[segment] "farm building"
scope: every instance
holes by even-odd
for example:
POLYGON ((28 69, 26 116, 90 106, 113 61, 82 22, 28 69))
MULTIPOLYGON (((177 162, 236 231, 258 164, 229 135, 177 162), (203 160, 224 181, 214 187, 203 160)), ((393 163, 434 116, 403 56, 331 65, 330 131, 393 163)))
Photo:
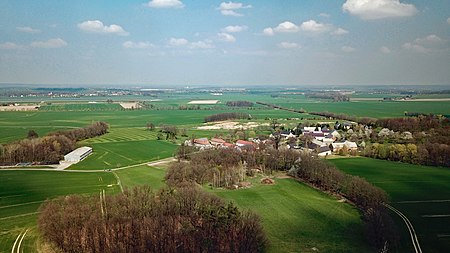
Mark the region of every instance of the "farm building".
POLYGON ((239 147, 253 147, 254 145, 254 143, 252 142, 247 141, 243 140, 240 140, 236 141, 236 146, 239 147))
POLYGON ((222 139, 218 138, 212 138, 210 142, 212 146, 213 145, 217 147, 218 146, 222 146, 226 141, 222 139))
POLYGON ((84 146, 86 147, 81 147, 69 153, 64 156, 64 161, 69 162, 78 162, 84 159, 92 153, 93 151, 91 147, 88 147, 84 146))
POLYGON ((349 150, 357 150, 358 148, 357 144, 354 142, 348 141, 344 141, 346 142, 337 142, 333 143, 332 142, 333 152, 338 152, 345 147, 349 150))

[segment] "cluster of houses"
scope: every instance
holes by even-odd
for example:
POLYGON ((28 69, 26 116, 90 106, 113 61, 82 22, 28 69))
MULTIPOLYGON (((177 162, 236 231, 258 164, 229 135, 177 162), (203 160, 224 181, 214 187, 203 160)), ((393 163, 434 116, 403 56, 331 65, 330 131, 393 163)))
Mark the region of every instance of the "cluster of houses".
POLYGON ((358 149, 357 143, 346 140, 344 141, 337 141, 341 139, 341 134, 335 130, 331 130, 326 127, 321 128, 317 127, 304 127, 301 131, 293 130, 282 131, 275 136, 272 133, 267 140, 255 139, 249 139, 249 141, 243 140, 239 140, 234 143, 230 143, 220 138, 213 138, 210 140, 207 138, 199 138, 185 141, 185 145, 198 147, 199 149, 226 148, 235 148, 240 150, 244 148, 249 149, 247 148, 253 149, 257 148, 259 143, 265 143, 273 141, 278 138, 280 142, 280 147, 285 147, 291 149, 297 149, 315 153, 319 156, 325 157, 334 153, 339 153, 342 149, 347 152, 354 151, 358 149), (299 138, 302 138, 301 145, 297 145, 299 138))
POLYGON ((197 138, 199 139, 187 140, 185 141, 185 145, 188 146, 194 146, 199 148, 200 150, 216 148, 234 148, 238 149, 247 148, 252 148, 250 149, 256 148, 256 146, 257 142, 241 140, 239 140, 234 143, 230 143, 225 141, 225 140, 218 138, 213 138, 210 140, 207 138, 197 138))
POLYGON ((333 153, 338 153, 342 150, 351 151, 356 151, 358 148, 357 143, 346 140, 344 141, 337 141, 341 139, 341 134, 336 130, 331 130, 326 127, 319 128, 317 127, 304 127, 302 130, 303 139, 305 140, 302 146, 296 148, 298 148, 314 152, 318 154, 318 156, 325 156, 330 155, 333 153))

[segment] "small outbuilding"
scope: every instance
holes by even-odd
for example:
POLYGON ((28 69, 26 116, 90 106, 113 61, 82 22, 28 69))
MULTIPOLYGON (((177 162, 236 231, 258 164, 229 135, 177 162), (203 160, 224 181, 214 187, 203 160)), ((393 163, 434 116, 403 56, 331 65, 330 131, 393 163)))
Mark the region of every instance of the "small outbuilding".
POLYGON ((92 154, 93 150, 91 147, 87 147, 86 146, 78 148, 77 149, 69 153, 64 156, 64 161, 69 162, 77 163, 84 159, 91 154, 92 154))

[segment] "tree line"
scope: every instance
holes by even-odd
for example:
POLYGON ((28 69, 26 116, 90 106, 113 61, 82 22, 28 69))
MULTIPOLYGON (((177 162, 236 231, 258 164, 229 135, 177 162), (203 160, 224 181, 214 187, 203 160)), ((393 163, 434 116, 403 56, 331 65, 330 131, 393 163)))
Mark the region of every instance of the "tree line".
POLYGON ((404 144, 380 143, 374 143, 370 145, 367 145, 364 151, 364 155, 368 157, 385 160, 405 162, 406 163, 435 166, 439 166, 450 167, 450 145, 444 144, 428 143, 415 145, 414 143, 404 144))
POLYGON ((254 105, 253 102, 247 101, 230 101, 226 102, 226 105, 230 107, 252 107, 254 105))
POLYGON ((147 186, 141 186, 113 196, 88 196, 72 195, 45 202, 41 207, 38 222, 38 227, 44 239, 60 252, 212 252, 263 252, 267 242, 266 236, 260 223, 260 217, 248 211, 241 211, 232 203, 226 203, 218 197, 193 187, 165 188, 155 193, 147 186))
POLYGON ((204 122, 210 122, 221 121, 239 119, 251 119, 251 115, 250 115, 246 113, 231 112, 227 113, 224 113, 216 114, 205 117, 204 122))
POLYGON ((95 122, 89 126, 72 130, 52 132, 45 136, 39 138, 34 131, 29 131, 27 139, 17 141, 4 145, 0 145, 0 165, 14 165, 18 163, 52 164, 57 163, 62 159, 64 155, 74 150, 76 146, 76 142, 85 139, 105 134, 107 132, 108 126, 106 122, 95 122))
POLYGON ((305 96, 309 98, 313 98, 324 99, 332 100, 334 102, 341 102, 350 101, 350 97, 347 95, 342 94, 338 92, 314 92, 310 93, 306 93, 305 96))

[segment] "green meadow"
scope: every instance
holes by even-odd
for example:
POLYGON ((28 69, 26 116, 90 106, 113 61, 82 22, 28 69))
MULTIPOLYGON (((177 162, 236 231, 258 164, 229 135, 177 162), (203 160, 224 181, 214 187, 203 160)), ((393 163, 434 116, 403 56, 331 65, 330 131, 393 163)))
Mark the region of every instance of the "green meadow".
POLYGON ((19 234, 29 228, 29 230, 23 242, 23 252, 35 252, 40 247, 37 240, 39 236, 36 226, 39 206, 46 200, 60 196, 72 194, 98 194, 102 190, 109 194, 120 192, 116 179, 112 173, 102 172, 77 173, 64 171, 32 171, 28 170, 18 171, 14 171, 0 170, 0 252, 10 252, 14 242, 19 234))
MULTIPOLYGON (((413 225, 416 231, 420 243, 424 252, 446 252, 450 247, 450 170, 447 168, 441 168, 413 165, 395 162, 365 158, 343 158, 328 160, 345 172, 354 175, 360 176, 377 186, 385 190, 389 195, 391 199, 392 205, 406 215, 413 225)), ((412 249, 410 238, 403 221, 397 218, 398 227, 403 231, 402 241, 402 245, 406 252, 412 249)))
MULTIPOLYGON (((222 110, 194 110, 190 111, 176 110, 121 110, 117 111, 44 111, 22 112, 0 112, 0 143, 25 138, 28 131, 32 129, 36 131, 42 136, 52 131, 83 127, 95 121, 105 121, 110 125, 111 129, 116 128, 145 127, 147 122, 151 122, 157 126, 161 124, 168 124, 177 125, 179 128, 183 126, 192 126, 202 124, 206 116, 225 112, 222 110)), ((264 108, 251 110, 245 109, 235 109, 236 112, 248 113, 252 115, 253 120, 263 120, 266 118, 292 118, 299 117, 299 114, 280 110, 275 110, 264 108)))
POLYGON ((395 117, 403 117, 405 112, 410 112, 431 113, 445 115, 450 115, 450 101, 362 101, 340 102, 334 102, 314 100, 306 101, 302 98, 296 99, 284 99, 280 98, 275 104, 288 108, 295 109, 300 109, 302 108, 308 112, 320 112, 325 111, 337 113, 342 113, 353 116, 364 117, 382 118, 395 117))
POLYGON ((98 110, 102 111, 107 110, 120 110, 123 108, 117 103, 56 103, 54 104, 48 105, 44 105, 39 108, 39 110, 48 111, 87 111, 98 110))
MULTIPOLYGON (((368 247, 364 239, 362 223, 357 209, 345 203, 341 203, 336 199, 292 179, 276 179, 275 185, 263 185, 259 183, 259 178, 250 179, 253 184, 252 188, 236 190, 214 189, 204 186, 206 190, 235 203, 241 208, 250 210, 260 215, 270 242, 268 252, 314 252, 314 248, 321 252, 373 252, 373 248, 368 247)), ((115 171, 124 187, 130 187, 147 184, 158 190, 165 185, 163 181, 166 169, 151 167, 144 165, 127 169, 115 171)))
POLYGON ((212 192, 223 198, 234 202, 241 208, 250 210, 261 216, 262 222, 270 241, 268 252, 374 252, 364 241, 362 222, 357 209, 347 204, 338 202, 338 200, 292 179, 276 179, 276 183, 272 185, 257 184, 250 188, 231 191, 227 190, 212 190, 212 192))
POLYGON ((80 142, 79 146, 88 146, 92 147, 94 151, 92 155, 80 162, 70 167, 70 169, 79 170, 96 170, 116 168, 148 162, 173 156, 176 149, 177 145, 167 141, 161 140, 156 140, 157 131, 149 131, 142 127, 138 128, 113 128, 105 135, 80 142))

